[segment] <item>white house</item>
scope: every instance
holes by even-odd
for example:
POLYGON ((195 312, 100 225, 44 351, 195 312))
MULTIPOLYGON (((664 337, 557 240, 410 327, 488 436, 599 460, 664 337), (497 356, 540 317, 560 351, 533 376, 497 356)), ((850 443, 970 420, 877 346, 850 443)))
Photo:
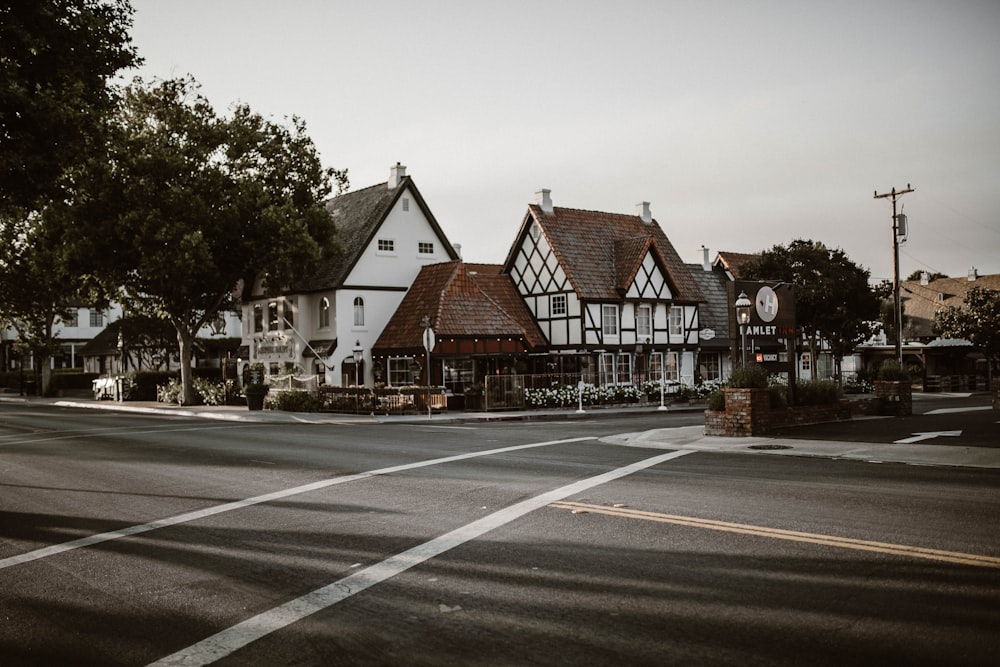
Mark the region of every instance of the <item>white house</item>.
POLYGON ((325 259, 320 269, 308 282, 285 289, 277 298, 264 295, 259 278, 243 296, 243 342, 248 357, 243 361, 263 364, 268 378, 283 375, 316 375, 328 385, 372 384, 371 348, 423 266, 459 258, 403 165, 397 164, 391 168, 389 181, 332 198, 327 205, 335 221, 339 251, 325 259), (362 366, 356 368, 354 360, 355 349, 363 356, 362 366))

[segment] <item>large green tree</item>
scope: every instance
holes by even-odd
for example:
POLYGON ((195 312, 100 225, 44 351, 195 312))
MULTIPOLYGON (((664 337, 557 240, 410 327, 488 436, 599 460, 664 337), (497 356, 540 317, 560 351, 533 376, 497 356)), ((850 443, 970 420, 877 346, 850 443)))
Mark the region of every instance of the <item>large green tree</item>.
POLYGON ((934 319, 934 330, 938 335, 948 338, 964 338, 974 344, 989 360, 991 377, 996 378, 1000 372, 1000 290, 994 290, 976 286, 967 292, 962 306, 949 306, 937 312, 934 319))
POLYGON ((66 232, 67 221, 57 219, 63 209, 49 206, 41 211, 7 216, 0 214, 0 314, 17 332, 16 347, 21 354, 31 354, 41 374, 40 392, 48 393, 51 378, 50 357, 59 351, 59 342, 55 334, 55 325, 70 314, 72 308, 82 302, 97 307, 106 306, 106 300, 92 282, 77 274, 68 261, 66 232))
MULTIPOLYGON (((797 326, 804 332, 813 359, 816 359, 822 340, 826 340, 836 364, 836 373, 839 378, 843 358, 873 334, 879 315, 880 300, 869 284, 870 272, 851 261, 843 250, 827 248, 822 242, 799 239, 785 246, 777 245, 760 253, 740 269, 740 278, 752 280, 781 280, 795 285, 797 326)), ((817 375, 817 363, 812 365, 813 380, 817 375)))
POLYGON ((0 173, 0 210, 7 209, 8 215, 19 215, 10 208, 41 209, 49 199, 60 197, 65 175, 102 143, 104 120, 115 106, 116 92, 107 82, 118 72, 140 62, 128 36, 133 11, 127 0, 0 0, 0 173))
POLYGON ((264 275, 265 289, 276 291, 310 272, 334 237, 333 219, 323 204, 337 182, 341 191, 347 186, 347 172, 324 168, 301 119, 292 119, 288 126, 269 121, 241 104, 228 117, 217 115, 191 78, 146 83, 137 80, 125 90, 124 105, 116 121, 107 159, 93 162, 77 193, 77 256, 106 283, 120 288, 120 299, 129 313, 161 317, 176 329, 185 403, 194 402, 191 366, 193 343, 198 331, 221 311, 233 306, 234 292, 241 281, 264 275))

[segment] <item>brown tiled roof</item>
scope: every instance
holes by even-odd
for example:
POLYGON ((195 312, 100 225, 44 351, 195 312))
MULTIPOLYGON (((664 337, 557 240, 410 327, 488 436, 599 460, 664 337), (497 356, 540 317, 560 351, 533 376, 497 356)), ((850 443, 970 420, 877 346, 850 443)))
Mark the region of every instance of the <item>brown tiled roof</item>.
POLYGON ((397 350, 414 350, 422 348, 423 318, 428 317, 437 337, 513 337, 524 338, 527 345, 534 348, 544 344, 544 338, 517 292, 509 276, 500 273, 500 265, 466 264, 460 260, 424 266, 373 347, 378 352, 397 350))
MULTIPOLYGON (((655 220, 650 224, 643 223, 639 216, 555 207, 552 214, 544 214, 538 205, 530 205, 521 234, 526 234, 529 220, 534 220, 539 226, 580 298, 587 300, 620 300, 622 291, 634 277, 642 258, 638 254, 647 242, 656 252, 661 262, 675 300, 685 302, 702 302, 704 298, 673 246, 655 220)), ((516 244, 505 264, 509 271, 517 248, 516 244)))
POLYGON ((967 292, 974 287, 996 290, 1000 290, 1000 274, 992 274, 977 277, 973 282, 966 277, 956 278, 942 278, 931 281, 926 285, 921 285, 919 281, 904 281, 900 283, 901 302, 904 315, 904 330, 906 335, 923 339, 934 337, 933 328, 934 313, 949 306, 962 306, 967 292))
POLYGON ((742 266, 751 261, 759 259, 760 255, 753 253, 741 253, 725 251, 720 251, 715 262, 716 266, 720 264, 732 275, 735 280, 741 279, 740 272, 742 266))

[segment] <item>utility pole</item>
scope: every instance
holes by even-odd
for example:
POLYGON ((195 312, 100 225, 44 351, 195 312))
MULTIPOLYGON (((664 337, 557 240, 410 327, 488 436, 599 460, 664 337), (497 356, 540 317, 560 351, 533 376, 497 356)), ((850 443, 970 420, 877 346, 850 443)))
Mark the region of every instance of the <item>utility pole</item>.
POLYGON ((891 197, 892 207, 892 228, 894 271, 894 322, 896 330, 895 351, 896 360, 902 366, 903 361, 902 352, 902 314, 900 292, 899 259, 899 217, 897 213, 897 199, 904 194, 914 192, 908 182, 906 189, 898 190, 894 187, 889 193, 879 194, 876 189, 874 196, 875 199, 891 197))

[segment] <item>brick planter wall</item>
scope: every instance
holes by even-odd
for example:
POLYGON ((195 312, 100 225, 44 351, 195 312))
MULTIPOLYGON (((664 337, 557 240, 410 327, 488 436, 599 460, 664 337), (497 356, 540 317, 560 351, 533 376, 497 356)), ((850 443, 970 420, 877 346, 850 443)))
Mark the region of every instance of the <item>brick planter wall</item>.
POLYGON ((896 416, 907 416, 912 415, 912 383, 908 381, 886 381, 876 380, 874 383, 875 395, 880 404, 880 414, 896 416))
POLYGON ((770 427, 770 393, 768 389, 726 388, 724 392, 725 396, 725 412, 706 411, 706 422, 705 431, 706 435, 745 437, 765 434, 770 427))
POLYGON ((738 390, 764 392, 764 402, 762 407, 751 400, 749 406, 744 398, 731 409, 729 408, 730 390, 726 389, 727 410, 724 411, 705 410, 705 434, 711 436, 747 437, 753 435, 761 435, 772 429, 784 426, 819 423, 846 420, 858 415, 874 415, 879 413, 882 403, 879 398, 859 398, 845 399, 835 403, 817 405, 789 407, 771 410, 769 406, 769 395, 767 390, 738 390))

